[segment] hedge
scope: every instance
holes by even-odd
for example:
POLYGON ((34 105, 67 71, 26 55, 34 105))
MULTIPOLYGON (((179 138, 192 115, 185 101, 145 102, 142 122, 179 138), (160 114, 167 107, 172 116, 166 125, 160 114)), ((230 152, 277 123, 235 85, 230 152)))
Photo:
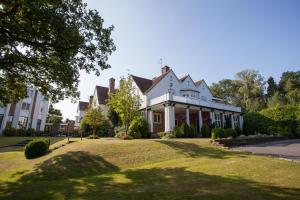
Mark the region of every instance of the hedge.
POLYGON ((26 159, 31 159, 39 157, 44 155, 48 152, 50 143, 49 140, 45 139, 35 139, 37 140, 33 140, 30 142, 25 146, 25 151, 24 151, 26 159))
POLYGON ((257 113, 253 112, 246 113, 244 116, 244 120, 243 131, 245 135, 249 135, 257 133, 270 134, 277 134, 281 136, 290 137, 299 137, 300 135, 298 127, 300 124, 300 106, 284 105, 286 106, 279 106, 272 108, 265 109, 257 113))

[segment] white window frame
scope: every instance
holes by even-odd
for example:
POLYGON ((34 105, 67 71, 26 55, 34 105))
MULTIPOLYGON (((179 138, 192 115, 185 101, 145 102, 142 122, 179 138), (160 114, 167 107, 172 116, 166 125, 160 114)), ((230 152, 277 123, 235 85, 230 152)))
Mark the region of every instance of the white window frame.
POLYGON ((215 126, 220 128, 221 126, 222 128, 222 120, 221 113, 215 113, 215 126))
POLYGON ((156 124, 161 124, 161 114, 159 113, 153 113, 153 123, 156 124))

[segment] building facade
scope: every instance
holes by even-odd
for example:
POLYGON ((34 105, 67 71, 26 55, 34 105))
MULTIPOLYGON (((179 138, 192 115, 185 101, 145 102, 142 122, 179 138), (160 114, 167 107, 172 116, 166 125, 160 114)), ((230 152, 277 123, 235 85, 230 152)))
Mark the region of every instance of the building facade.
POLYGON ((136 88, 136 93, 140 96, 142 101, 140 109, 144 114, 147 119, 149 126, 149 131, 153 133, 164 131, 172 131, 176 125, 180 125, 186 123, 196 128, 199 132, 204 123, 209 124, 213 124, 217 127, 225 127, 225 124, 230 124, 233 128, 237 126, 243 127, 243 118, 240 107, 236 107, 230 104, 226 103, 223 99, 213 96, 208 86, 203 79, 195 82, 190 78, 190 74, 179 79, 173 71, 167 65, 161 69, 161 75, 152 79, 144 78, 132 75, 131 76, 134 81, 134 85, 136 88))
POLYGON ((115 80, 114 78, 110 78, 108 87, 100 86, 96 85, 94 91, 93 95, 89 97, 89 102, 79 101, 77 109, 77 113, 75 117, 75 129, 78 129, 80 125, 80 122, 83 117, 85 113, 85 112, 89 107, 94 108, 100 107, 101 110, 104 116, 105 115, 107 114, 108 108, 106 104, 110 93, 115 91, 115 80))
POLYGON ((48 110, 49 101, 45 99, 45 97, 37 90, 33 88, 28 88, 28 97, 16 103, 12 103, 0 108, 0 134, 3 134, 4 130, 8 127, 19 129, 25 129, 32 128, 38 131, 43 131, 45 126, 48 110))

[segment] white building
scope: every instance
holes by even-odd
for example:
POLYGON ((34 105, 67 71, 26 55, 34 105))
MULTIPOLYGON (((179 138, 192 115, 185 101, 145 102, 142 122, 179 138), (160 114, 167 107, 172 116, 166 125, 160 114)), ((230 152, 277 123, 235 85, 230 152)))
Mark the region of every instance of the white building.
POLYGON ((39 131, 43 131, 45 126, 48 110, 49 101, 45 99, 43 95, 37 90, 32 88, 28 88, 28 97, 16 103, 9 104, 5 107, 0 107, 0 134, 2 134, 6 127, 9 126, 20 129, 25 129, 32 128, 39 131))
POLYGON ((204 123, 208 124, 213 123, 217 127, 225 127, 225 121, 231 120, 229 122, 232 127, 238 126, 242 127, 243 122, 243 118, 241 114, 241 108, 228 104, 226 104, 224 100, 213 96, 209 88, 203 79, 195 82, 194 82, 190 76, 188 75, 179 79, 173 71, 168 66, 162 67, 161 75, 152 79, 148 79, 131 75, 134 81, 135 86, 137 89, 137 94, 141 96, 142 102, 141 109, 144 113, 149 125, 150 132, 171 131, 177 125, 184 123, 192 125, 199 131, 204 123))
POLYGON ((77 115, 75 117, 75 129, 78 129, 80 126, 80 122, 83 117, 85 112, 88 108, 89 106, 89 102, 87 102, 79 101, 77 109, 77 115))
POLYGON ((108 110, 108 108, 106 104, 110 92, 114 92, 115 90, 115 80, 114 78, 110 78, 109 81, 109 85, 108 87, 100 86, 96 85, 92 96, 90 96, 89 102, 87 102, 79 101, 77 109, 77 114, 75 118, 75 128, 78 128, 80 124, 80 122, 83 117, 85 112, 89 107, 94 108, 100 107, 101 110, 104 115, 106 115, 108 110))

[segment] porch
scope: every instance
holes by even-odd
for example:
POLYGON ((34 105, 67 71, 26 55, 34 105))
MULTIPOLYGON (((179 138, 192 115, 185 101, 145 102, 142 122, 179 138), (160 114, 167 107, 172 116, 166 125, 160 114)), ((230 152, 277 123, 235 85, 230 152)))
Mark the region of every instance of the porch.
POLYGON ((189 125, 194 127, 197 131, 199 133, 204 123, 208 125, 213 124, 217 127, 226 128, 224 127, 234 128, 238 126, 242 127, 243 123, 243 118, 240 111, 240 108, 231 105, 213 102, 206 101, 198 99, 194 99, 167 94, 159 99, 154 99, 150 102, 148 107, 145 111, 145 116, 148 122, 150 132, 155 133, 165 131, 165 132, 172 131, 175 126, 179 126, 185 123, 189 125))

